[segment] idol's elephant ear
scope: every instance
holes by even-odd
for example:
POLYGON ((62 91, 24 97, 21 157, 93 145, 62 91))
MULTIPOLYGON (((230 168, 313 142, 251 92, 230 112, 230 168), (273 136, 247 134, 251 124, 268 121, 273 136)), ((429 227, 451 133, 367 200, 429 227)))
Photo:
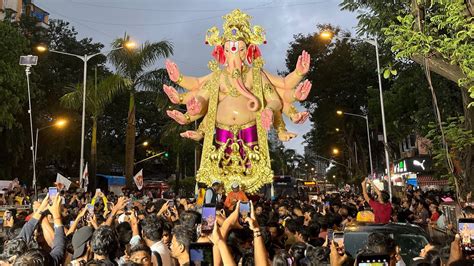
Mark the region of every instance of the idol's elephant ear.
POLYGON ((246 59, 249 65, 251 65, 254 59, 260 58, 261 54, 260 50, 257 45, 253 44, 250 44, 248 47, 247 52, 246 59))
POLYGON ((217 62, 222 65, 224 65, 226 61, 226 58, 224 53, 224 49, 222 45, 216 45, 212 53, 212 55, 217 62))

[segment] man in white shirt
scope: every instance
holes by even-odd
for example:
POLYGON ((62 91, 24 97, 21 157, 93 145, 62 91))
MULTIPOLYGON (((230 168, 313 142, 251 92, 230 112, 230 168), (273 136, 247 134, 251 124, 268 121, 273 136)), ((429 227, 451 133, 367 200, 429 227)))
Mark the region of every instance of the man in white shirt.
MULTIPOLYGON (((162 265, 171 265, 171 256, 169 248, 163 243, 162 239, 163 233, 164 223, 161 219, 154 215, 150 215, 143 221, 142 228, 142 233, 143 239, 147 245, 153 253, 157 253, 161 256, 162 265)), ((129 243, 133 246, 137 244, 141 239, 140 235, 138 231, 138 223, 134 222, 132 217, 131 222, 132 226, 133 236, 129 243)))

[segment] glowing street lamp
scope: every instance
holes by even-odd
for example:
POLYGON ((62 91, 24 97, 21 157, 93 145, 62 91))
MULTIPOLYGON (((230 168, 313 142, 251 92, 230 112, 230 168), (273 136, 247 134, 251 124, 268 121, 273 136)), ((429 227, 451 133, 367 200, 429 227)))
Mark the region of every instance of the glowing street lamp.
POLYGON ((56 119, 58 120, 54 123, 50 125, 42 127, 43 128, 37 128, 36 131, 35 149, 34 156, 34 163, 36 163, 37 155, 38 140, 39 132, 45 129, 53 127, 62 128, 68 123, 68 121, 64 119, 56 119))
POLYGON ((342 115, 345 113, 343 111, 339 110, 336 111, 337 115, 342 115))
POLYGON ((336 132, 339 132, 341 130, 339 128, 335 128, 336 132))
POLYGON ((128 49, 135 49, 137 45, 137 43, 133 41, 128 41, 122 45, 124 46, 124 47, 128 49))
POLYGON ((101 52, 89 55, 87 54, 83 55, 79 55, 66 52, 58 51, 50 49, 44 45, 38 45, 35 49, 39 52, 46 52, 48 51, 54 53, 70 56, 78 58, 82 60, 84 64, 83 77, 83 94, 82 117, 81 142, 80 166, 79 164, 80 172, 79 177, 81 181, 80 183, 83 184, 82 180, 84 163, 84 151, 85 129, 85 120, 86 114, 85 110, 86 100, 86 94, 87 72, 87 62, 92 58, 100 54, 104 55, 109 53, 113 51, 123 49, 123 48, 130 49, 134 48, 137 45, 133 42, 129 41, 123 43, 122 46, 114 48, 112 50, 103 53, 101 52))
POLYGON ((55 126, 59 128, 60 128, 64 127, 67 123, 68 121, 64 119, 58 119, 58 121, 53 125, 55 126))
POLYGON ((146 141, 141 144, 145 147, 146 147, 150 144, 148 143, 150 142, 146 141))
POLYGON ((320 33, 320 37, 324 39, 329 39, 329 40, 333 38, 334 35, 332 31, 326 30, 325 30, 320 33))
POLYGON ((332 151, 333 155, 338 155, 340 152, 338 148, 333 148, 332 151))

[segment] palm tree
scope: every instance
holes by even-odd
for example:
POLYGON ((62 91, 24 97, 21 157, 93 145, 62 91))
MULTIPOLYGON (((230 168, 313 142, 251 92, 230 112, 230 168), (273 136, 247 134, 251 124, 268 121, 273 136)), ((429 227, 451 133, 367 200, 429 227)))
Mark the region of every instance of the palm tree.
MULTIPOLYGON (((161 86, 166 77, 166 71, 163 69, 151 69, 158 59, 168 57, 173 53, 172 44, 166 41, 152 43, 146 42, 138 48, 133 50, 125 49, 115 50, 109 54, 109 59, 116 70, 116 74, 122 77, 122 79, 127 80, 129 85, 127 89, 130 97, 126 133, 125 174, 128 186, 132 184, 133 169, 134 163, 135 141, 136 130, 135 121, 135 93, 139 90, 154 90, 161 91, 161 86)), ((118 48, 130 39, 127 35, 123 38, 119 38, 113 43, 113 47, 118 48)))
MULTIPOLYGON (((116 95, 125 90, 128 84, 118 75, 112 75, 102 80, 99 84, 95 85, 92 81, 87 83, 86 110, 91 117, 92 121, 92 134, 91 145, 90 168, 90 176, 93 181, 92 185, 95 190, 96 184, 97 147, 97 127, 98 117, 103 114, 105 107, 112 102, 113 99, 116 95)), ((67 108, 79 110, 82 106, 83 88, 83 84, 78 84, 71 88, 71 92, 66 94, 60 98, 61 105, 67 108)))

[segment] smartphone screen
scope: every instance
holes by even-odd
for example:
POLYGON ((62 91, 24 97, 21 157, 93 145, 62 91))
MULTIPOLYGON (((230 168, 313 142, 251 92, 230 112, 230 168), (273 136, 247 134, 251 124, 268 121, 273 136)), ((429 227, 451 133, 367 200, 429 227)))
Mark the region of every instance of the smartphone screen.
POLYGON ((368 255, 366 256, 361 255, 357 256, 357 265, 360 266, 388 266, 390 262, 390 256, 388 255, 368 255))
POLYGON ((248 202, 240 202, 239 217, 239 222, 243 225, 247 223, 245 222, 246 218, 250 216, 250 203, 248 202))
POLYGON ((190 265, 193 266, 212 266, 213 264, 213 244, 211 243, 191 243, 189 248, 190 258, 190 265))
POLYGON ((333 241, 337 243, 339 247, 343 246, 344 238, 344 233, 342 232, 333 232, 333 241))
POLYGON ((216 207, 212 205, 206 205, 202 207, 202 215, 201 228, 201 232, 205 234, 209 234, 212 232, 216 218, 216 207))
POLYGON ((58 189, 55 187, 49 187, 48 190, 49 197, 48 201, 50 205, 53 203, 53 199, 55 198, 58 193, 58 189))
POLYGON ((92 220, 92 218, 94 214, 94 206, 91 204, 87 204, 86 206, 87 210, 86 219, 88 222, 91 218, 92 220))
POLYGON ((461 238, 461 248, 464 256, 469 256, 474 255, 474 219, 470 218, 461 218, 463 219, 458 219, 458 232, 461 238))
POLYGON ((48 192, 50 200, 51 199, 53 199, 58 193, 58 191, 56 187, 49 187, 48 192))
POLYGON ((171 208, 175 206, 174 201, 175 200, 169 200, 168 203, 168 207, 171 208))
POLYGON ((327 229, 327 235, 328 243, 331 243, 333 240, 334 235, 332 234, 334 234, 333 229, 327 229))

